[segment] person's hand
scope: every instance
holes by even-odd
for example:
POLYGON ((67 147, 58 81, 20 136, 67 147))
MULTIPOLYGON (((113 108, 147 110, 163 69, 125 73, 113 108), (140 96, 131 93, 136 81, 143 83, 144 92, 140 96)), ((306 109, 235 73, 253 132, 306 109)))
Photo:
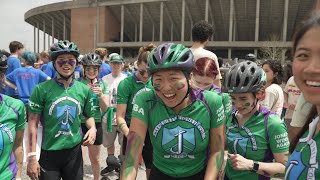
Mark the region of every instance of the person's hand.
POLYGON ((96 131, 97 131, 95 127, 93 127, 89 129, 85 135, 83 139, 85 140, 83 143, 84 146, 93 145, 96 139, 96 131))
POLYGON ((90 88, 93 94, 95 94, 99 96, 100 98, 103 94, 102 93, 102 88, 99 86, 91 86, 91 88, 90 88))
POLYGON ((128 126, 125 125, 122 129, 122 132, 125 137, 127 137, 128 133, 129 135, 129 130, 128 126))
POLYGON ((296 105, 297 104, 293 103, 288 106, 288 107, 290 110, 294 110, 296 105))
POLYGON ((30 180, 35 180, 39 179, 40 175, 40 166, 36 158, 36 156, 33 156, 28 158, 27 169, 27 175, 32 179, 30 180))
POLYGON ((253 160, 249 160, 238 154, 228 154, 229 159, 230 157, 232 168, 235 170, 252 170, 253 166, 253 160))
POLYGON ((4 82, 5 78, 5 73, 0 72, 0 81, 4 82))

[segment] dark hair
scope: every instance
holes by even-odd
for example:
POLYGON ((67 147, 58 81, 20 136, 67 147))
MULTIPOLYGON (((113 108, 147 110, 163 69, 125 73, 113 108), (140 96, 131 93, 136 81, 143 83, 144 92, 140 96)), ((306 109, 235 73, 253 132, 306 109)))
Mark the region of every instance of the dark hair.
POLYGON ((217 76, 218 72, 216 65, 214 60, 206 57, 202 58, 201 58, 196 61, 194 67, 192 71, 192 73, 200 76, 206 76, 214 78, 217 76))
POLYGON ((192 37, 194 42, 199 42, 203 43, 209 39, 213 34, 213 29, 212 25, 207 22, 207 21, 202 20, 198 22, 192 27, 192 37))
MULTIPOLYGON (((292 51, 293 56, 294 56, 297 46, 299 43, 301 39, 305 34, 306 32, 315 27, 319 27, 320 25, 320 13, 316 11, 312 11, 309 17, 309 18, 304 21, 299 25, 298 25, 294 35, 293 38, 293 46, 292 51)), ((299 140, 302 136, 308 129, 309 125, 312 121, 317 115, 317 112, 316 107, 314 104, 313 106, 308 116, 307 115, 307 120, 302 128, 299 132, 297 136, 293 139, 291 144, 290 145, 290 152, 293 152, 299 140)))
POLYGON ((10 56, 10 53, 3 49, 1 51, 0 49, 0 53, 3 54, 8 57, 10 56))
POLYGON ((312 11, 309 17, 309 18, 304 21, 299 25, 297 26, 298 30, 297 28, 293 37, 293 45, 292 54, 294 57, 294 54, 296 50, 296 48, 300 40, 304 35, 306 32, 315 27, 320 26, 320 13, 316 11, 312 11))
POLYGON ((312 121, 317 115, 317 110, 315 105, 313 105, 307 117, 307 119, 303 127, 301 128, 296 137, 295 136, 290 144, 290 150, 289 148, 290 155, 294 150, 295 148, 298 143, 299 140, 308 129, 309 127, 309 125, 312 121))
POLYGON ((270 68, 276 76, 274 78, 272 82, 272 83, 276 84, 280 84, 282 83, 283 73, 283 69, 281 64, 279 60, 267 60, 262 63, 262 66, 266 64, 269 65, 270 68))
POLYGON ((286 83, 288 83, 286 82, 290 79, 289 78, 293 76, 292 70, 292 66, 291 61, 290 63, 286 63, 286 64, 283 69, 284 71, 283 82, 286 83))
POLYGON ((10 53, 14 53, 18 50, 24 48, 24 47, 22 43, 17 41, 12 41, 12 43, 11 41, 9 45, 10 53))
POLYGON ((157 47, 156 45, 155 47, 155 45, 151 43, 146 46, 140 47, 139 52, 137 59, 137 65, 139 65, 143 62, 147 64, 147 58, 150 53, 153 49, 157 47))
POLYGON ((218 60, 219 68, 222 67, 223 63, 223 58, 219 57, 218 56, 218 60))

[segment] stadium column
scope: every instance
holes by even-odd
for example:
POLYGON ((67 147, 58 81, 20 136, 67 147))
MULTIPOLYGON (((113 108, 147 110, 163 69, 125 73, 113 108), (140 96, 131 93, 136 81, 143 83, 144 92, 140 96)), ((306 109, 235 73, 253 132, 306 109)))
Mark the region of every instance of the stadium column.
POLYGON ((66 18, 64 14, 63 17, 63 40, 66 40, 66 18))
POLYGON ((185 25, 185 0, 182 0, 182 9, 181 24, 181 41, 183 42, 184 41, 184 37, 185 25))
POLYGON ((45 27, 46 29, 45 25, 46 27, 45 20, 43 20, 43 50, 47 49, 46 48, 46 36, 45 29, 46 31, 45 27))
MULTIPOLYGON (((283 29, 282 38, 283 42, 286 42, 287 30, 288 14, 288 8, 289 0, 285 0, 284 11, 283 29)), ((282 61, 283 65, 285 61, 285 56, 286 50, 284 47, 282 50, 282 61)))
POLYGON ((36 52, 36 26, 34 26, 34 52, 36 52))
POLYGON ((38 54, 40 50, 39 46, 40 44, 40 40, 39 38, 40 34, 39 36, 40 32, 39 26, 40 28, 39 22, 37 22, 37 52, 38 54))
POLYGON ((205 21, 209 22, 208 21, 209 7, 209 0, 206 0, 205 5, 205 21))
MULTIPOLYGON (((260 13, 260 0, 257 0, 256 3, 256 10, 255 25, 255 42, 258 42, 259 40, 259 29, 260 13)), ((254 53, 257 58, 258 51, 257 47, 256 49, 255 47, 254 52, 254 53)))
POLYGON ((139 42, 142 42, 143 36, 142 38, 143 32, 143 3, 140 3, 140 22, 139 37, 139 42))
MULTIPOLYGON (((233 33, 233 18, 234 8, 233 10, 234 6, 234 0, 230 0, 230 10, 229 25, 229 42, 233 41, 232 39, 233 35, 232 37, 233 33)), ((232 55, 231 56, 232 50, 231 48, 228 48, 228 59, 231 59, 232 55)))
MULTIPOLYGON (((121 5, 121 28, 120 37, 120 41, 123 42, 124 30, 124 5, 121 5)), ((120 47, 120 55, 123 56, 123 47, 120 47)))
POLYGON ((165 2, 161 1, 160 6, 160 28, 159 32, 160 30, 159 35, 159 41, 162 42, 163 38, 163 13, 164 3, 165 2))
POLYGON ((52 22, 51 20, 52 26, 52 34, 51 32, 52 36, 52 45, 54 42, 54 37, 55 39, 54 32, 55 32, 54 29, 55 31, 54 26, 55 28, 54 23, 54 19, 52 16, 52 22))

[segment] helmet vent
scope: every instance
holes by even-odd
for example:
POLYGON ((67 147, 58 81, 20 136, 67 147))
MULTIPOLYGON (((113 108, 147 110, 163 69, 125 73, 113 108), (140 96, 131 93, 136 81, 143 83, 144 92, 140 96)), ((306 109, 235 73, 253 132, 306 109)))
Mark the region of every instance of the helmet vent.
POLYGON ((240 76, 237 76, 236 79, 236 86, 239 86, 240 82, 240 76))
POLYGON ((161 52, 161 58, 165 57, 164 56, 165 51, 165 47, 162 47, 161 50, 160 54, 161 52))
POLYGON ((244 72, 245 70, 245 66, 241 66, 240 70, 242 71, 240 72, 244 72))
POLYGON ((155 56, 154 54, 152 57, 152 59, 154 64, 157 65, 158 65, 158 62, 156 57, 155 56))
POLYGON ((187 53, 185 54, 180 58, 180 62, 184 62, 188 60, 189 59, 189 55, 191 54, 187 53))
POLYGON ((251 68, 250 71, 252 75, 255 73, 255 68, 251 68))
POLYGON ((247 86, 249 81, 249 77, 247 76, 245 79, 243 86, 247 86))
POLYGON ((168 60, 168 62, 171 62, 172 58, 173 58, 174 52, 173 52, 169 55, 168 60))
POLYGON ((59 48, 64 49, 64 45, 63 47, 60 43, 58 44, 59 48))

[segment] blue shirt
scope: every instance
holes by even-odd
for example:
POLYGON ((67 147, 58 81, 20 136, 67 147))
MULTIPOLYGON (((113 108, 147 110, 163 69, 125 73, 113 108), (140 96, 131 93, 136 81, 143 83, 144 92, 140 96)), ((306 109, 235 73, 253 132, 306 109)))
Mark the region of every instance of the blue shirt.
MULTIPOLYGON (((8 66, 8 68, 5 74, 7 75, 14 71, 16 69, 21 67, 21 63, 19 59, 18 58, 13 56, 9 56, 7 60, 8 66)), ((17 92, 13 89, 8 86, 6 86, 5 90, 5 94, 9 96, 18 96, 17 92)))
POLYGON ((81 66, 77 66, 75 69, 74 76, 74 78, 78 79, 83 77, 82 69, 81 66), (80 77, 77 77, 78 76, 80 77))
POLYGON ((38 84, 45 81, 48 77, 45 73, 38 69, 36 69, 32 67, 23 67, 16 69, 12 72, 10 74, 6 75, 7 80, 16 85, 19 93, 19 99, 25 104, 27 104, 30 97, 30 95, 32 91, 35 87, 38 84))
POLYGON ((48 64, 42 64, 41 69, 40 67, 41 71, 45 72, 48 64))
POLYGON ((98 78, 101 78, 105 76, 106 75, 110 74, 112 72, 111 69, 110 65, 106 63, 103 62, 101 66, 100 67, 100 72, 98 76, 98 78))
POLYGON ((47 65, 45 72, 45 74, 46 74, 53 79, 54 78, 57 76, 57 71, 54 69, 52 61, 51 63, 50 61, 47 65))
POLYGON ((124 75, 129 76, 132 75, 127 71, 122 71, 122 74, 126 74, 124 75))

